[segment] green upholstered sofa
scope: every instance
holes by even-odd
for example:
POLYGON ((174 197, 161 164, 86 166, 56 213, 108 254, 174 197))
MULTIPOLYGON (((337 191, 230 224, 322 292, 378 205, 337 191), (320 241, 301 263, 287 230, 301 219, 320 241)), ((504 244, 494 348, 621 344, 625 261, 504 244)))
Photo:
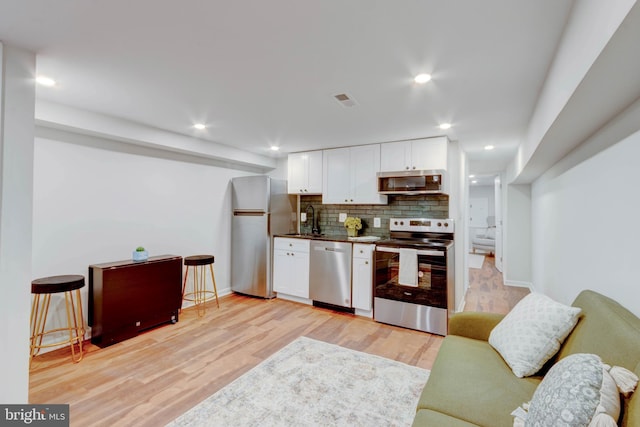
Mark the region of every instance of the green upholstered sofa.
MULTIPOLYGON (((455 314, 450 320, 449 335, 445 338, 418 403, 413 425, 420 426, 446 427, 481 426, 491 427, 512 426, 514 418, 510 415, 512 411, 531 399, 544 373, 558 360, 575 353, 593 353, 599 355, 605 363, 625 367, 640 376, 640 319, 613 300, 589 290, 580 293, 572 305, 583 309, 579 321, 554 358, 548 362, 537 376, 517 378, 501 357, 487 342, 491 329, 505 316, 491 313, 463 312, 455 314)), ((636 391, 629 399, 625 399, 619 424, 626 427, 640 426, 640 391, 636 391)))

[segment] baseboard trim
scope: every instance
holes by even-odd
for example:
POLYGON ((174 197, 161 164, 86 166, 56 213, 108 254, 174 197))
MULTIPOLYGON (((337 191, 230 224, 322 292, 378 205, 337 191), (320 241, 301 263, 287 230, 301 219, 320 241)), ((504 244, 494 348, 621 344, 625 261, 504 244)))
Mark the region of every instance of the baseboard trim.
POLYGON ((469 289, 468 286, 464 293, 464 295, 458 306, 457 312, 463 312, 466 305, 466 299, 469 289))
POLYGON ((521 281, 505 280, 504 283, 506 286, 521 287, 528 288, 532 293, 534 290, 533 283, 529 282, 521 281))
POLYGON ((309 305, 313 305, 313 301, 311 299, 300 297, 295 296, 282 293, 277 293, 277 298, 309 305))

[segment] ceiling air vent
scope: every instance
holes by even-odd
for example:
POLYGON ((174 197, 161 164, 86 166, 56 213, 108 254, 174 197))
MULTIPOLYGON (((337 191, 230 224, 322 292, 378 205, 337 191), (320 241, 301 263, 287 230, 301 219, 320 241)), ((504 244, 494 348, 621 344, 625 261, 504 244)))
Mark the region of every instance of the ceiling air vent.
POLYGON ((352 107, 356 105, 356 103, 354 99, 348 95, 343 93, 342 94, 334 95, 334 97, 342 106, 347 107, 352 107))

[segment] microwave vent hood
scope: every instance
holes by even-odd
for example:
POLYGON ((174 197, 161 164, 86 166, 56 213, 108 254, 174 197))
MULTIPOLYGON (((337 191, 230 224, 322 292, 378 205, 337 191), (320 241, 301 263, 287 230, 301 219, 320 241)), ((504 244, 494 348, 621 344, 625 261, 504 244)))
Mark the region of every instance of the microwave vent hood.
POLYGON ((378 190, 379 194, 398 194, 409 195, 432 194, 448 194, 446 170, 411 170, 410 171, 382 172, 377 172, 378 190))

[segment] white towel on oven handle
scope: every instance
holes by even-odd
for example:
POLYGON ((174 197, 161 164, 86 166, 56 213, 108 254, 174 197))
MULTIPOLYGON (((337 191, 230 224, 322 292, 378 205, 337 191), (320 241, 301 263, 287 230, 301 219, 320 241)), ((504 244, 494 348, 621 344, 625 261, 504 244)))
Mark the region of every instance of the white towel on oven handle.
POLYGON ((417 287, 418 285, 418 259, 417 250, 406 248, 399 248, 399 261, 398 284, 406 286, 417 287))

